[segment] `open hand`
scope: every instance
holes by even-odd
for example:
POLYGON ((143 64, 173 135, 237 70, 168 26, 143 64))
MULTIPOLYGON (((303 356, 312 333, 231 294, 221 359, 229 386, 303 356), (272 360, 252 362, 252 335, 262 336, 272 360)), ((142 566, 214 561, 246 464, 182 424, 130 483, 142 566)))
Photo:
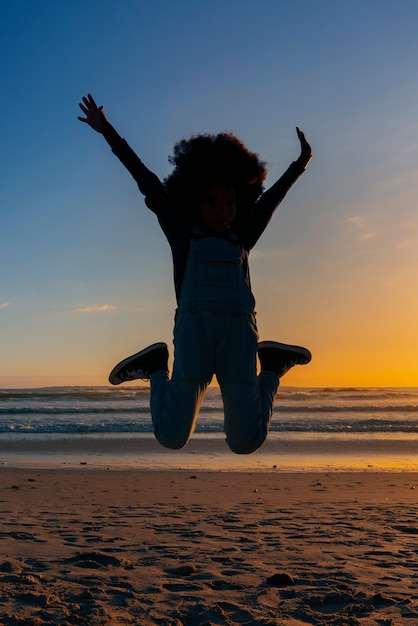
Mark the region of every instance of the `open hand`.
POLYGON ((312 158, 312 151, 311 147, 307 141, 303 132, 297 127, 296 128, 297 133, 301 146, 301 153, 298 160, 305 169, 312 158))
POLYGON ((77 116, 79 121, 86 123, 97 132, 102 133, 104 129, 104 125, 107 121, 103 110, 103 106, 97 106, 94 99, 91 94, 87 94, 89 96, 81 98, 83 102, 78 103, 80 108, 86 117, 77 116))

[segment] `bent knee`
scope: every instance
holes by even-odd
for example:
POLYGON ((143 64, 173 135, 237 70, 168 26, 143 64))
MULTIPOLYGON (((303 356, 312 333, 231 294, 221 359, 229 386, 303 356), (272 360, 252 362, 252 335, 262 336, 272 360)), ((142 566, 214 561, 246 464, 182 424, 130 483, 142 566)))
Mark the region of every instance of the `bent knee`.
POLYGON ((226 442, 231 451, 237 454, 243 455, 247 455, 252 453, 259 449, 265 440, 265 437, 261 437, 256 440, 249 441, 235 440, 228 437, 226 440, 226 442))
POLYGON ((177 433, 172 435, 165 433, 155 433, 155 436, 158 442, 163 446, 167 448, 177 450, 182 448, 186 446, 188 442, 190 437, 188 434, 182 436, 177 433))

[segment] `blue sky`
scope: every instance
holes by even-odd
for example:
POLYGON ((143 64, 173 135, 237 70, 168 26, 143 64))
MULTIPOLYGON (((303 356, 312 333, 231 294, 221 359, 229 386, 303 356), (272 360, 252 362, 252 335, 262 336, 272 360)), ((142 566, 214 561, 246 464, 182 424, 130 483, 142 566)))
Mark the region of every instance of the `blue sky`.
POLYGON ((53 384, 106 384, 108 372, 117 360, 158 339, 171 343, 174 300, 170 252, 153 215, 147 211, 134 183, 98 134, 76 120, 81 96, 91 91, 110 119, 150 168, 163 178, 169 171, 168 156, 176 140, 195 132, 232 130, 269 164, 268 187, 299 154, 295 125, 303 129, 315 152, 311 165, 287 196, 250 258, 261 339, 276 339, 308 346, 315 355, 311 365, 288 374, 286 385, 417 385, 418 233, 417 200, 418 123, 417 40, 418 4, 413 0, 288 1, 188 0, 120 1, 0 0, 1 126, 2 160, 0 194, 0 383, 1 387, 53 384))

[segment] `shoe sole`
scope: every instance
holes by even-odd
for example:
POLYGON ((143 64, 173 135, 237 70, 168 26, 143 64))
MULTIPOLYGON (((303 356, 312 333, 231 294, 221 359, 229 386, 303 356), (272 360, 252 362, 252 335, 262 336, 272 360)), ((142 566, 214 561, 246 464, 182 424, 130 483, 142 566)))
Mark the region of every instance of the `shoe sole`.
POLYGON ((294 345, 286 344, 278 342, 272 341, 263 341, 258 344, 258 349, 263 348, 272 348, 286 351, 296 353, 302 355, 307 359, 304 365, 310 362, 312 357, 311 352, 307 349, 303 347, 294 345))
POLYGON ((163 342, 159 342, 151 345, 135 354, 131 355, 120 362, 114 367, 109 376, 109 382, 113 385, 117 385, 127 381, 114 381, 114 379, 117 375, 121 369, 137 358, 145 355, 154 350, 161 348, 165 348, 168 350, 167 344, 163 342))

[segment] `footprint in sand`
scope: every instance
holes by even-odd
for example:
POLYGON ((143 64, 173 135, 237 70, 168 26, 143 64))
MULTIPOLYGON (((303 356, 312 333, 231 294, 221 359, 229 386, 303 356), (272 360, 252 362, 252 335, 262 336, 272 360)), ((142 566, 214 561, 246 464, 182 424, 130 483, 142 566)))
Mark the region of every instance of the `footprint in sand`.
POLYGON ((76 567, 85 568, 97 569, 105 567, 118 567, 129 568, 130 566, 129 562, 101 552, 85 552, 83 553, 76 553, 73 557, 68 558, 66 562, 71 563, 76 567))

